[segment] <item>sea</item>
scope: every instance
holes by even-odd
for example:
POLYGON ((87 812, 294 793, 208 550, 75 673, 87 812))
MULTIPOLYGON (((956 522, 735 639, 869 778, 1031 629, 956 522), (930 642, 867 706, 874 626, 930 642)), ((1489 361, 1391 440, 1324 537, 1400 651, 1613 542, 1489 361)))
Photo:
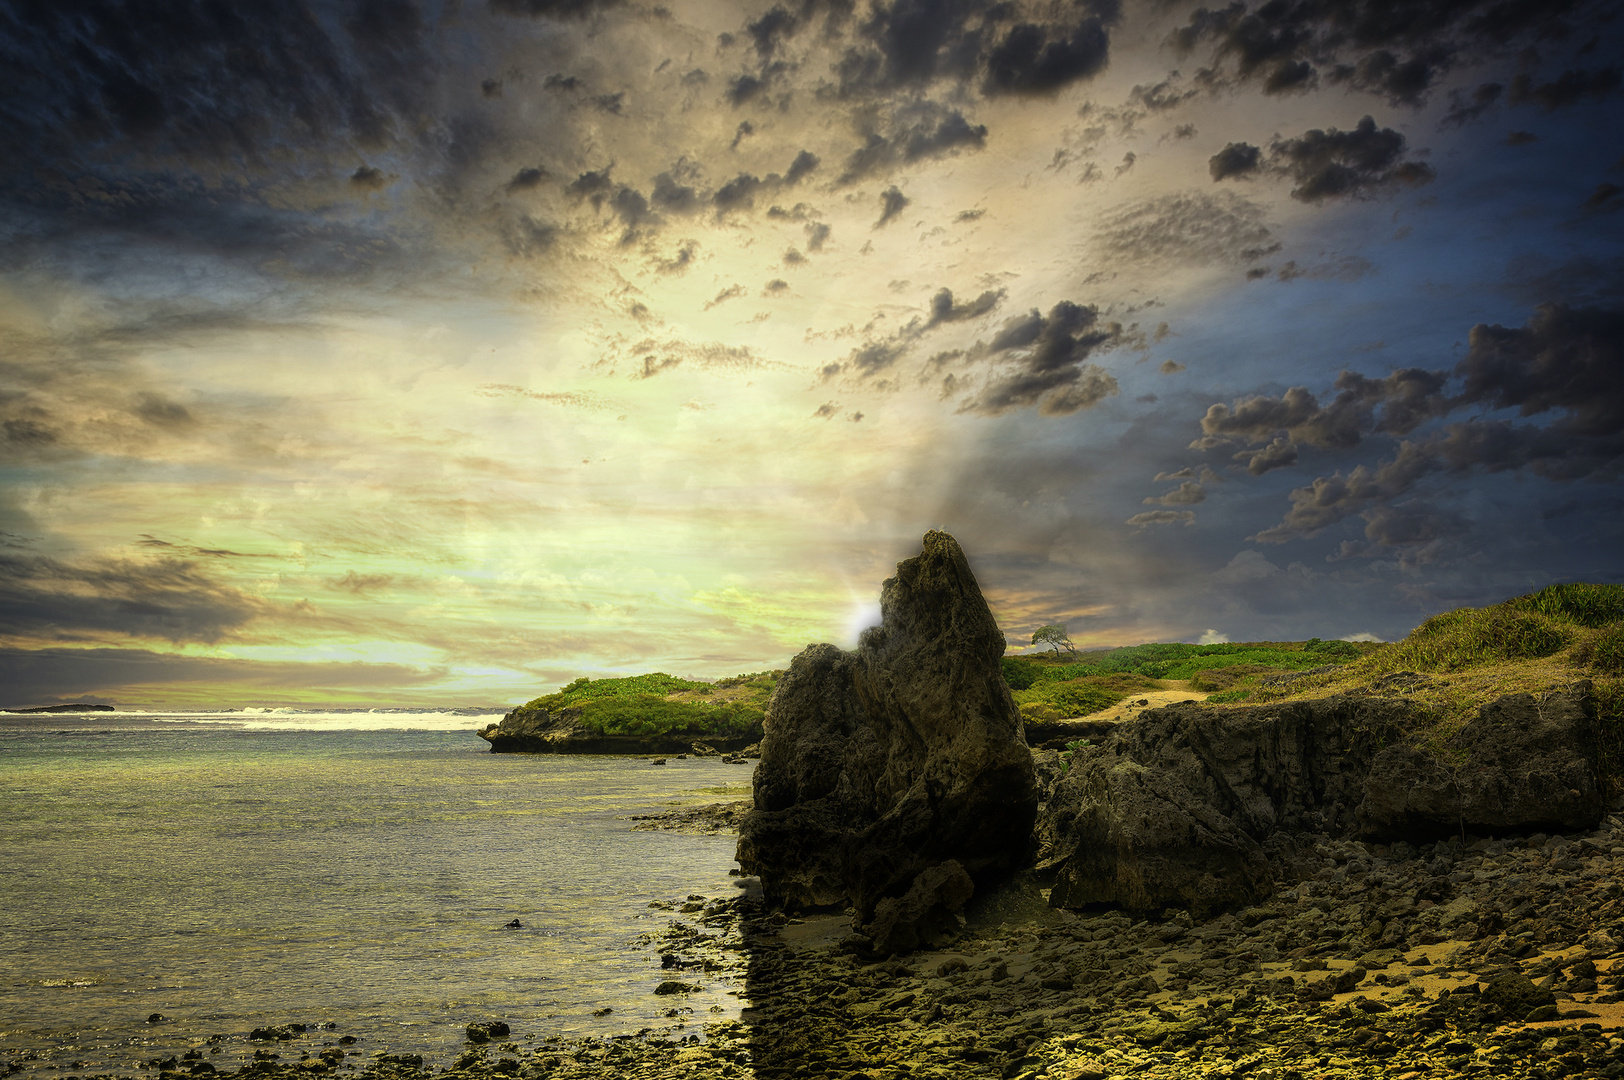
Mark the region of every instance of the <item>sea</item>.
POLYGON ((684 805, 747 799, 751 769, 712 758, 669 759, 660 767, 641 757, 493 754, 475 732, 500 716, 384 710, 324 712, 281 710, 0 715, 0 1067, 46 1077, 123 1073, 172 1055, 205 1052, 222 1071, 251 1059, 250 1031, 299 1022, 330 1037, 355 1036, 358 1051, 424 1055, 426 1065, 450 1065, 470 1023, 501 1019, 527 1038, 691 1037, 706 1021, 738 1017, 741 989, 719 975, 679 1002, 652 993, 664 977, 654 937, 684 919, 683 901, 737 895, 733 837, 635 830, 631 818, 684 805))

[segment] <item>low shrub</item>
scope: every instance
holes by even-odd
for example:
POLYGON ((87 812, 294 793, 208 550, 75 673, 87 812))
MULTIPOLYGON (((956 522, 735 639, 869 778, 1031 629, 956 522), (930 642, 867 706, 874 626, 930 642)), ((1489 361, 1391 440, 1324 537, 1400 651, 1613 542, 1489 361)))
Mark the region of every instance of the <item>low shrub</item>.
POLYGON ((1570 633, 1546 615, 1518 609, 1514 602, 1483 609, 1461 609, 1430 617, 1408 636, 1381 655, 1381 666, 1389 670, 1408 668, 1420 671, 1447 672, 1490 663, 1547 657, 1561 651, 1570 642, 1570 633))
POLYGON ((1598 628, 1624 619, 1624 585, 1569 583, 1549 586, 1537 592, 1508 601, 1505 606, 1590 628, 1598 628))
POLYGON ((581 706, 578 722, 585 731, 607 736, 621 735, 642 736, 678 735, 686 737, 741 738, 761 739, 763 713, 759 709, 740 703, 711 705, 668 701, 659 695, 646 694, 633 697, 609 697, 587 702, 581 706))
POLYGON ((1615 676, 1624 675, 1624 622, 1617 622, 1604 628, 1576 651, 1576 659, 1596 673, 1615 676))
POLYGON ((1032 686, 1040 677, 1044 670, 1042 666, 1031 661, 1018 657, 1006 656, 1001 658, 1000 664, 1005 681, 1012 691, 1024 690, 1032 686))
POLYGON ((1120 702, 1127 695, 1095 685, 1089 678, 1061 682, 1042 680, 1025 689, 1012 693, 1024 716, 1033 716, 1028 706, 1041 705, 1057 713, 1052 719, 1076 718, 1104 710, 1120 702))

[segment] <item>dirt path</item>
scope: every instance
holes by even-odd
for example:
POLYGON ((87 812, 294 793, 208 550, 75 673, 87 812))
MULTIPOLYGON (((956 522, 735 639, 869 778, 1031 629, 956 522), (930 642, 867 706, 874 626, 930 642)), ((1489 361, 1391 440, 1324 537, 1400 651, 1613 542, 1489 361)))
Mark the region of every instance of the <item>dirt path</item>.
POLYGON ((1148 709, 1184 701, 1201 701, 1209 697, 1207 693, 1191 689, 1189 681, 1161 680, 1162 690, 1136 692, 1118 705, 1086 717, 1090 721, 1119 721, 1129 719, 1148 709))

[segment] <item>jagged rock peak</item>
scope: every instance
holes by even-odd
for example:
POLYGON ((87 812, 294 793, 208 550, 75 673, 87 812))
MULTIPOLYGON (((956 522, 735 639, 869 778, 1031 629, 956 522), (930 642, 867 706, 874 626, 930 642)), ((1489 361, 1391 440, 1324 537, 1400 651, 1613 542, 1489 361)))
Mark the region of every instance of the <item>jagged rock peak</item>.
MULTIPOLYGON (((952 861, 971 879, 984 882, 1015 870, 1026 858, 1037 796, 1031 756, 999 664, 1005 643, 961 548, 949 534, 934 530, 925 536, 921 554, 903 562, 881 588, 882 623, 864 632, 855 653, 815 644, 796 657, 768 707, 753 809, 741 827, 739 858, 747 873, 760 874, 767 895, 795 907, 852 903, 859 923, 869 922, 881 900, 906 898, 922 873, 952 861)), ((920 918, 939 922, 942 913, 921 911, 920 918)), ((940 894, 962 904, 961 889, 940 894)))

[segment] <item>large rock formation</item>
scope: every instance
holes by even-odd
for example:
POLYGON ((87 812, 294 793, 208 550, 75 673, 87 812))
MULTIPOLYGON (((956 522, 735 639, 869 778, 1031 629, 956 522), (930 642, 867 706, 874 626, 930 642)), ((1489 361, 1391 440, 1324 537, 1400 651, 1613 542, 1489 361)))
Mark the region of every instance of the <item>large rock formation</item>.
POLYGON ((1180 704, 1148 712, 1095 747, 1083 749, 1050 785, 1037 829, 1039 869, 1055 874, 1050 903, 1063 908, 1110 902, 1140 913, 1183 907, 1198 916, 1258 902, 1272 892, 1271 854, 1289 860, 1292 833, 1317 832, 1366 840, 1420 842, 1459 832, 1566 831, 1593 826, 1605 809, 1591 731, 1594 712, 1589 683, 1539 697, 1521 693, 1492 702, 1441 747, 1416 744, 1408 735, 1420 727, 1414 706, 1402 700, 1345 697, 1230 710, 1180 704))
POLYGON ((520 705, 497 723, 475 732, 488 743, 492 753, 586 754, 673 754, 697 752, 701 743, 715 751, 731 753, 743 750, 758 739, 754 734, 730 738, 720 737, 700 729, 670 731, 662 734, 636 735, 607 735, 584 726, 580 721, 580 708, 566 708, 555 713, 520 705))
POLYGON ((881 900, 902 900, 887 907, 886 940, 906 941, 910 931, 897 929, 896 912, 909 910, 908 922, 927 928, 943 914, 930 908, 964 903, 963 888, 934 881, 961 881, 954 867, 934 874, 930 888, 913 889, 921 874, 955 860, 970 879, 983 881, 1014 870, 1025 862, 1037 801, 1032 757, 1023 740, 1020 717, 999 669, 1005 643, 956 540, 937 530, 925 535, 922 554, 898 565, 897 574, 882 585, 882 624, 865 631, 854 654, 826 644, 811 646, 795 658, 768 706, 752 809, 741 825, 738 858, 747 873, 759 875, 767 896, 791 906, 854 905, 860 925, 871 921, 881 900))

